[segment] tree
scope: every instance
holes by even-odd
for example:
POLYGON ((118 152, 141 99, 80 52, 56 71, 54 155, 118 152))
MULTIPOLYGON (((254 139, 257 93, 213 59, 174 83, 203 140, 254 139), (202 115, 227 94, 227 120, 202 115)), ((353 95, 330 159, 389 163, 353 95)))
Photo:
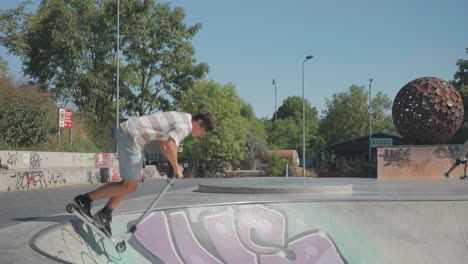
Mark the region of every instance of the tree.
POLYGON ((391 114, 392 104, 392 100, 386 95, 379 91, 376 95, 372 97, 371 102, 371 107, 372 129, 372 133, 381 132, 387 132, 396 133, 396 129, 393 123, 393 120, 391 114))
MULTIPOLYGON (((455 74, 454 75, 454 79, 451 83, 457 88, 460 89, 464 87, 464 86, 468 86, 468 60, 459 59, 456 64, 459 68, 455 74)), ((466 48, 466 52, 468 53, 468 48, 466 48)))
POLYGON ((183 22, 185 15, 183 8, 172 8, 166 3, 158 3, 154 0, 132 0, 125 2, 125 11, 123 15, 125 22, 122 27, 124 34, 122 41, 123 53, 128 64, 126 68, 131 70, 138 81, 137 85, 132 86, 133 96, 129 98, 128 111, 141 115, 151 113, 160 110, 174 109, 181 98, 182 94, 190 89, 196 80, 203 78, 209 69, 206 63, 197 64, 194 55, 195 51, 190 42, 202 26, 198 23, 192 26, 186 26, 183 22))
POLYGON ((268 175, 273 176, 285 176, 286 174, 286 164, 288 164, 291 166, 290 162, 286 159, 281 159, 278 154, 274 152, 268 161, 268 172, 267 170, 268 175))
POLYGON ((9 76, 0 76, 0 142, 5 142, 12 147, 24 147, 47 141, 48 137, 48 133, 54 120, 55 114, 55 110, 48 94, 37 91, 37 87, 34 87, 23 84, 16 84, 9 76))
POLYGON ((7 74, 9 70, 8 64, 0 55, 0 77, 5 75, 7 74))
MULTIPOLYGON (((268 142, 271 149, 293 149, 297 151, 302 158, 302 98, 297 96, 293 96, 285 99, 282 105, 278 108, 277 115, 278 120, 275 123, 274 120, 266 122, 266 129, 268 133, 268 142)), ((306 132, 305 136, 306 144, 306 156, 310 158, 315 156, 314 148, 320 141, 318 133, 319 122, 317 109, 311 106, 307 99, 305 102, 305 114, 306 132)))
MULTIPOLYGON (((82 112, 91 112, 100 120, 113 119, 116 91, 116 59, 117 49, 116 0, 42 0, 36 14, 26 14, 25 7, 29 2, 22 2, 17 9, 2 11, 0 26, 1 33, 0 42, 11 53, 21 57, 24 71, 46 90, 50 91, 60 102, 71 102, 82 112)), ((189 42, 200 28, 199 24, 188 27, 183 22, 185 15, 182 8, 171 9, 168 4, 157 3, 153 0, 121 1, 120 34, 120 74, 119 82, 122 110, 132 115, 141 115, 175 107, 183 92, 190 88, 196 80, 202 78, 209 68, 206 64, 195 64, 194 49, 189 42)))
POLYGON ((221 164, 215 164, 215 160, 220 157, 225 161, 235 166, 239 166, 247 147, 246 144, 247 126, 245 118, 241 114, 243 106, 241 101, 233 85, 229 84, 223 86, 213 81, 201 81, 196 83, 194 87, 183 94, 180 102, 181 110, 192 113, 198 112, 202 108, 207 108, 213 115, 217 124, 217 135, 210 135, 201 139, 189 137, 184 142, 184 157, 193 161, 196 161, 195 168, 199 175, 203 176, 207 175, 207 172, 215 166, 221 166, 221 164))
MULTIPOLYGON (((363 86, 352 85, 347 92, 339 93, 334 93, 332 100, 326 99, 326 108, 323 112, 323 116, 320 125, 320 134, 328 145, 329 144, 361 136, 367 135, 369 131, 368 103, 368 94, 363 86)), ((378 132, 386 131, 390 132, 395 130, 392 122, 391 116, 389 112, 392 106, 391 101, 387 96, 380 92, 371 100, 372 112, 373 133, 378 132)))
MULTIPOLYGON (((461 96, 464 103, 464 119, 461 127, 450 141, 452 143, 463 143, 468 137, 468 78, 468 60, 459 59, 456 64, 459 68, 454 75, 454 79, 451 83, 459 92, 461 96)), ((466 50, 468 54, 468 47, 466 50)))
POLYGON ((268 149, 267 139, 267 135, 265 129, 264 122, 258 120, 255 116, 251 105, 244 102, 241 102, 242 105, 241 112, 242 117, 246 120, 247 130, 247 147, 244 154, 244 158, 241 162, 241 168, 244 169, 250 170, 254 168, 257 160, 264 160, 268 149))

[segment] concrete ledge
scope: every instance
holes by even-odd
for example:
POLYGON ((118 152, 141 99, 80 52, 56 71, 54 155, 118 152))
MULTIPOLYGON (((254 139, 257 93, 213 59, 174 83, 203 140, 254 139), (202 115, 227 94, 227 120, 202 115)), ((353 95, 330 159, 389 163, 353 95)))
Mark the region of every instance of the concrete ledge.
POLYGON ((218 193, 241 194, 302 194, 306 193, 313 194, 336 194, 349 195, 353 193, 353 188, 352 184, 328 184, 321 182, 309 178, 305 179, 296 177, 285 178, 271 177, 258 177, 256 178, 230 179, 226 179, 222 181, 218 181, 211 184, 202 184, 198 186, 198 191, 205 193, 218 193))

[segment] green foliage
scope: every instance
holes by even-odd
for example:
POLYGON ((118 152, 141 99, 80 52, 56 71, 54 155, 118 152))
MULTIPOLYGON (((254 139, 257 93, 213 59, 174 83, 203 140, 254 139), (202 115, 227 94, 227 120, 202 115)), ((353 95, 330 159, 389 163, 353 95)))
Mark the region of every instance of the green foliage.
MULTIPOLYGON (((369 134, 368 95, 363 86, 352 85, 347 92, 339 93, 335 93, 332 100, 326 99, 326 108, 323 112, 323 116, 320 125, 320 133, 327 144, 334 143, 369 134)), ((373 133, 385 131, 390 132, 395 131, 390 113, 391 107, 391 100, 385 95, 380 92, 371 100, 372 112, 373 133)))
MULTIPOLYGON (((464 86, 468 86, 468 60, 460 59, 459 59, 456 64, 458 66, 458 70, 457 71, 454 75, 454 79, 451 83, 458 89, 460 89, 464 87, 464 86)), ((468 54, 468 48, 466 50, 468 54)))
POLYGON ((271 157, 269 158, 268 163, 269 165, 267 174, 270 176, 285 176, 286 174, 286 164, 288 164, 288 160, 286 159, 281 159, 277 153, 273 153, 271 157))
POLYGON ((114 143, 109 139, 110 129, 111 128, 115 127, 115 120, 101 120, 97 118, 93 115, 89 113, 85 113, 81 115, 82 121, 82 126, 86 128, 85 132, 89 140, 83 140, 81 147, 87 149, 99 149, 100 151, 109 152, 113 151, 114 143), (91 142, 93 143, 86 143, 91 142))
POLYGON ((265 129, 264 123, 256 118, 253 111, 252 106, 246 103, 242 103, 241 115, 245 118, 247 125, 247 146, 246 150, 244 154, 244 158, 241 162, 241 168, 246 170, 250 170, 255 168, 257 160, 262 160, 264 159, 268 149, 267 139, 267 135, 265 129))
POLYGON ((193 87, 195 81, 204 77, 208 70, 208 65, 203 63, 197 65, 194 57, 195 51, 190 42, 202 26, 198 23, 192 26, 188 26, 183 23, 186 14, 182 8, 172 8, 166 3, 158 3, 154 0, 143 1, 139 0, 131 0, 122 2, 122 50, 126 62, 125 71, 129 71, 131 76, 136 82, 129 86, 132 92, 127 99, 127 111, 132 114, 141 115, 152 113, 159 110, 166 110, 175 109, 184 92, 193 87))
POLYGON ((9 70, 8 63, 4 60, 3 59, 1 55, 0 58, 0 76, 3 76, 7 74, 9 70))
MULTIPOLYGON (((116 38, 117 34, 116 0, 86 0, 82 1, 70 0, 42 0, 35 14, 28 14, 25 10, 30 1, 21 3, 16 9, 0 11, 0 44, 6 47, 10 53, 21 57, 25 72, 45 90, 51 92, 58 101, 67 103, 72 100, 78 111, 90 113, 101 121, 114 119, 115 111, 117 52, 116 38)), ((119 101, 122 109, 131 115, 142 115, 161 110, 175 109, 183 93, 193 85, 194 81, 203 77, 208 71, 208 64, 195 64, 194 49, 190 42, 202 25, 186 26, 183 22, 185 14, 182 8, 172 8, 167 4, 154 1, 129 0, 120 2, 120 56, 119 101)))
MULTIPOLYGON (((268 142, 271 149, 295 149, 302 158, 302 98, 297 96, 293 96, 285 99, 282 104, 278 109, 277 114, 278 120, 265 121, 266 130, 268 134, 268 142)), ((306 152, 306 156, 310 158, 315 156, 314 148, 321 140, 318 134, 319 122, 318 113, 315 107, 311 107, 309 102, 305 99, 305 122, 306 126, 305 130, 306 152)))
POLYGON ((376 95, 372 97, 371 103, 372 123, 372 133, 381 132, 391 132, 396 133, 396 129, 393 123, 393 120, 391 114, 392 104, 392 100, 386 95, 379 91, 376 95))
POLYGON ((200 165, 198 170, 203 176, 209 167, 209 162, 216 157, 223 157, 223 160, 237 166, 244 157, 246 146, 247 125, 241 114, 242 104, 233 85, 229 84, 222 86, 214 81, 203 81, 196 83, 195 87, 184 94, 181 101, 181 110, 191 113, 195 113, 204 107, 210 111, 216 120, 218 135, 209 135, 201 139, 189 137, 184 142, 184 155, 191 160, 199 161, 200 165))
MULTIPOLYGON (((457 61, 457 66, 459 67, 457 71, 454 75, 454 80, 451 82, 459 92, 464 103, 464 119, 462 124, 460 128, 454 136, 450 141, 452 143, 463 143, 468 137, 468 60, 461 59, 457 61)), ((468 47, 467 52, 468 54, 468 47)))
POLYGON ((40 143, 46 141, 48 137, 48 130, 50 129, 52 120, 54 120, 50 114, 53 108, 53 104, 50 100, 47 94, 39 92, 33 88, 25 86, 17 86, 13 85, 10 79, 2 77, 0 80, 0 111, 0 137, 5 143, 14 147, 22 147, 40 143))

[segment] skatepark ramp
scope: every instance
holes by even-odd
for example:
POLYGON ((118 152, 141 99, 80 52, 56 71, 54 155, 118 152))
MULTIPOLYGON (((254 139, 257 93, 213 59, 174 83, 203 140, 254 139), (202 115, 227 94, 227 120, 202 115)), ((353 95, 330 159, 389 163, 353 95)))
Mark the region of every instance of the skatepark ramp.
MULTIPOLYGON (((465 263, 468 258, 468 201, 368 201, 362 200, 332 201, 290 201, 243 202, 168 208, 153 211, 128 242, 126 252, 118 253, 108 241, 103 240, 81 221, 75 219, 46 228, 34 236, 30 242, 31 246, 40 253, 62 263, 166 263, 170 264, 185 263, 273 263, 306 263, 329 264, 354 263, 380 264, 409 263, 413 264, 444 263, 465 263)), ((129 212, 114 215, 113 234, 126 232, 129 223, 140 216, 142 212, 129 212)))

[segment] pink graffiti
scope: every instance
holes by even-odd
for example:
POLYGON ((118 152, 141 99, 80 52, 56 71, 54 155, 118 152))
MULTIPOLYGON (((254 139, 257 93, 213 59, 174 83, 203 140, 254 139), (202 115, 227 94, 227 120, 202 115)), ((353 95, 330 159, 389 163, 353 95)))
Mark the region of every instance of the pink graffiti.
POLYGON ((285 215, 279 211, 259 205, 252 206, 226 207, 222 210, 205 210, 195 222, 190 221, 186 211, 177 211, 169 213, 155 212, 145 221, 135 233, 136 240, 155 258, 167 263, 260 263, 283 264, 290 263, 341 264, 346 263, 328 235, 324 231, 310 230, 290 240, 287 233, 287 220, 285 215))
POLYGON ((111 166, 111 155, 108 153, 96 153, 94 157, 94 164, 96 168, 109 167, 111 166))
POLYGON ((117 182, 121 181, 120 173, 118 168, 114 168, 112 171, 111 183, 112 182, 117 182))

